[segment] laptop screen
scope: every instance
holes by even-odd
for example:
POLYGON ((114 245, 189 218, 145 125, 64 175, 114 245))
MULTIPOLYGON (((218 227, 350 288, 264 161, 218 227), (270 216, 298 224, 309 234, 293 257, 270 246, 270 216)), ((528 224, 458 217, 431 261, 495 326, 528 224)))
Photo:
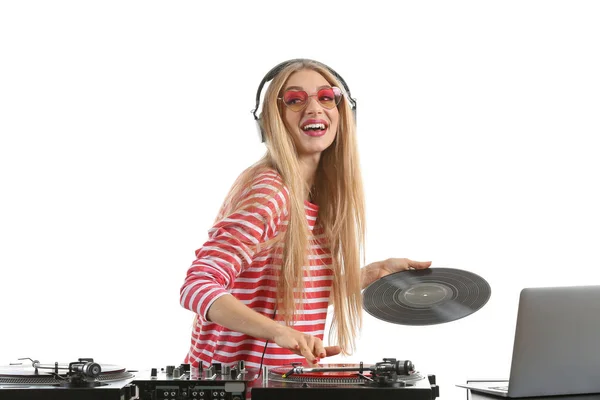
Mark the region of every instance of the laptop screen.
POLYGON ((593 393, 600 393, 600 286, 572 286, 567 287, 528 288, 521 290, 513 351, 508 396, 513 397, 593 393))

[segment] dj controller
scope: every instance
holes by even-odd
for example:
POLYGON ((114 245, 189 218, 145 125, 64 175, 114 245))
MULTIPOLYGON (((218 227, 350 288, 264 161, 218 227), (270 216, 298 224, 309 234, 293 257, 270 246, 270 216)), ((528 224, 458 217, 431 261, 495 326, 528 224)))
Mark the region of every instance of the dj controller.
POLYGON ((440 396, 434 375, 424 375, 416 371, 412 362, 390 358, 374 364, 327 364, 312 368, 295 365, 257 369, 246 368, 243 361, 231 366, 215 363, 208 368, 194 368, 187 364, 143 371, 132 371, 113 365, 102 365, 90 359, 83 358, 67 364, 43 364, 36 360, 22 359, 21 363, 0 368, 0 398, 4 400, 24 399, 89 400, 252 400, 298 399, 327 400, 342 398, 352 400, 370 399, 375 400, 395 399, 418 400, 433 400, 440 396))

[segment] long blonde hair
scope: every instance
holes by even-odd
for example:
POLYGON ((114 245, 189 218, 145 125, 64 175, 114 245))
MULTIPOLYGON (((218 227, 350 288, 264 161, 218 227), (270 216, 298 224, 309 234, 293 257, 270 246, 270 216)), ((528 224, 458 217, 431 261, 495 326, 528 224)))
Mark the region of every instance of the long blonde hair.
MULTIPOLYGON (((322 226, 332 254, 332 266, 334 274, 332 293, 334 312, 329 338, 340 346, 345 354, 349 354, 355 347, 355 340, 362 324, 362 299, 360 283, 360 265, 364 261, 365 215, 364 195, 357 148, 354 116, 348 101, 345 97, 338 107, 340 117, 335 140, 323 153, 316 173, 312 199, 319 206, 318 221, 322 226)), ((292 325, 296 312, 295 292, 303 293, 303 271, 308 262, 309 237, 310 233, 305 214, 304 201, 309 189, 301 176, 295 144, 284 123, 281 106, 278 98, 285 83, 294 72, 305 69, 313 70, 321 74, 332 86, 344 88, 327 67, 315 61, 303 60, 287 65, 273 78, 265 94, 260 118, 267 148, 266 155, 240 177, 230 192, 229 199, 235 198, 255 175, 257 170, 265 167, 275 169, 281 176, 290 193, 289 222, 285 234, 278 237, 277 241, 283 241, 283 263, 278 281, 278 310, 288 325, 292 325)))

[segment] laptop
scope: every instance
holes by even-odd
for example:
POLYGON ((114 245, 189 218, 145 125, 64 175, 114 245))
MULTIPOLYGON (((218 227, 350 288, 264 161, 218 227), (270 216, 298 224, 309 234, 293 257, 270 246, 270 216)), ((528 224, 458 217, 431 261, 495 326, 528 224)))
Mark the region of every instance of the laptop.
POLYGON ((600 393, 600 286, 572 286, 564 287, 524 288, 520 295, 509 381, 479 381, 456 385, 473 391, 509 398, 600 393))

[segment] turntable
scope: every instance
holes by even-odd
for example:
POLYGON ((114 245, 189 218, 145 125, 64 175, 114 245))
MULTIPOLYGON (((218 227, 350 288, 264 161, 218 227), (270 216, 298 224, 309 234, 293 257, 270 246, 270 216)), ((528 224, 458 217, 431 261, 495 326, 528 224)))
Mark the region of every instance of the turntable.
POLYGON ((333 398, 342 398, 350 400, 359 400, 363 399, 378 400, 397 398, 408 400, 431 400, 439 397, 439 391, 434 375, 424 375, 418 372, 411 361, 404 361, 391 358, 384 358, 382 362, 374 364, 327 364, 313 368, 304 367, 295 365, 291 367, 276 367, 262 372, 262 379, 257 379, 254 383, 251 391, 253 400, 272 400, 284 398, 288 400, 304 399, 309 398, 313 400, 329 400, 333 398))
POLYGON ((129 384, 134 377, 133 373, 121 367, 96 363, 90 358, 81 358, 77 361, 66 364, 57 363, 51 364, 42 364, 38 360, 26 359, 20 359, 21 363, 0 367, 0 396, 3 400, 22 399, 30 399, 34 400, 51 398, 61 400, 129 400, 136 397, 135 386, 129 384))

